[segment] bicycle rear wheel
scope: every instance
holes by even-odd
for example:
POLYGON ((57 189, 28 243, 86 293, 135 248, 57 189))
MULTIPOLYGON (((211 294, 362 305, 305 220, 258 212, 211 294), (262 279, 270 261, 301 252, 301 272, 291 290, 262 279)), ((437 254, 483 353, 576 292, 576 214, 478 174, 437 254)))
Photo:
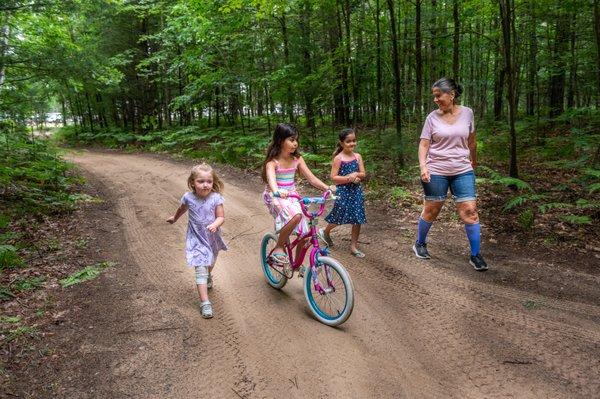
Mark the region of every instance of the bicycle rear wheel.
POLYGON ((315 317, 321 322, 330 326, 338 326, 345 322, 350 316, 353 310, 354 302, 354 290, 352 282, 346 270, 339 262, 332 258, 328 257, 319 257, 316 269, 316 278, 325 292, 320 292, 315 289, 315 285, 313 281, 313 269, 309 268, 304 278, 304 292, 310 308, 315 317))
POLYGON ((269 264, 268 257, 271 252, 276 245, 277 241, 277 235, 270 233, 263 235, 261 243, 260 254, 260 258, 263 272, 268 283, 270 285, 274 288, 279 289, 283 288, 287 282, 287 277, 283 275, 283 269, 279 270, 269 264))

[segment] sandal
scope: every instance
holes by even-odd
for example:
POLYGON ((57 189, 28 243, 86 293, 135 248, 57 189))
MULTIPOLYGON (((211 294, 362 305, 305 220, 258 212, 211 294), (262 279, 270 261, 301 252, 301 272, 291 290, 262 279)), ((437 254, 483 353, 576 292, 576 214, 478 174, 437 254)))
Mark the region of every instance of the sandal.
POLYGON ((325 230, 321 228, 318 232, 318 235, 321 240, 326 243, 327 246, 331 248, 334 246, 333 242, 329 234, 325 232, 325 230))
POLYGON ((358 258, 364 258, 366 255, 362 252, 359 250, 351 250, 351 254, 354 256, 358 258))
POLYGON ((279 266, 283 266, 287 264, 289 264, 289 258, 287 254, 283 253, 274 253, 269 256, 269 258, 275 265, 279 266))

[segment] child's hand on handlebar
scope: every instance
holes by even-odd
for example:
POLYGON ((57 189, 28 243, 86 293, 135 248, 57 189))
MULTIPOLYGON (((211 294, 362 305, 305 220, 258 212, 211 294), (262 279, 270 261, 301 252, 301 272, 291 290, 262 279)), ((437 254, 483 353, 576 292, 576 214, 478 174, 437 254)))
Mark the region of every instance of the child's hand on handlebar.
POLYGON ((286 199, 288 197, 288 193, 287 191, 282 189, 275 192, 273 194, 274 197, 278 197, 284 199, 286 199))

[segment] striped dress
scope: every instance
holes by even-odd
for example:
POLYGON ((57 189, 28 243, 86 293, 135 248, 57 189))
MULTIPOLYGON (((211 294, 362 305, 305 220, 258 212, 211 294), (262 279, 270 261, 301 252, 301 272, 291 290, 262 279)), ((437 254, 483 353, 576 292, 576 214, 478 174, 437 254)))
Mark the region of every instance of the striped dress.
MULTIPOLYGON (((275 231, 279 232, 294 216, 298 214, 302 215, 302 221, 294 228, 294 233, 301 235, 309 231, 307 220, 302 213, 301 207, 297 199, 287 198, 286 199, 273 197, 271 195, 271 190, 267 184, 263 193, 263 200, 269 211, 274 218, 275 226, 275 231)), ((293 167, 289 168, 281 168, 278 161, 274 160, 276 165, 275 170, 277 187, 281 190, 297 193, 295 183, 295 176, 299 161, 294 159, 293 167)))

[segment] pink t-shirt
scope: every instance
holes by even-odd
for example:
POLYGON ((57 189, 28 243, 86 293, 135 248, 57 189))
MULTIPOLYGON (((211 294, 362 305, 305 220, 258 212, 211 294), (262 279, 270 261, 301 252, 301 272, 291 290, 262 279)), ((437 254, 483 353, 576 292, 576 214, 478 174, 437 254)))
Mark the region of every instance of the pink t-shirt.
POLYGON ((475 131, 473 111, 469 107, 461 106, 459 114, 456 121, 451 124, 443 120, 440 111, 436 110, 430 113, 426 118, 420 138, 429 140, 430 144, 426 162, 429 172, 433 174, 449 176, 463 173, 472 170, 472 166, 470 160, 470 152, 468 146, 468 138, 469 134, 475 131))

